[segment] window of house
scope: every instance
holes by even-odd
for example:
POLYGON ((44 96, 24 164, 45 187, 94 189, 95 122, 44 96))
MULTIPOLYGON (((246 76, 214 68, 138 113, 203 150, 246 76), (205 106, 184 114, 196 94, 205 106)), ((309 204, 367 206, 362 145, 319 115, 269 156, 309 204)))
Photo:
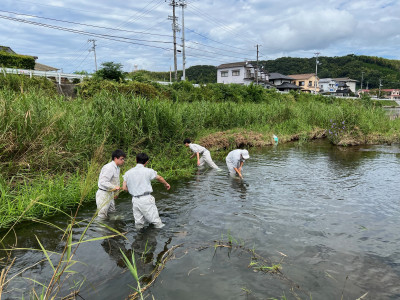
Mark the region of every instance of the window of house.
POLYGON ((228 71, 221 71, 221 77, 228 77, 228 71))
POLYGON ((232 76, 240 76, 240 70, 232 70, 232 76))
POLYGON ((304 86, 305 84, 305 82, 303 81, 299 81, 299 86, 304 86))
POLYGON ((308 86, 311 87, 312 85, 312 81, 308 81, 308 86))

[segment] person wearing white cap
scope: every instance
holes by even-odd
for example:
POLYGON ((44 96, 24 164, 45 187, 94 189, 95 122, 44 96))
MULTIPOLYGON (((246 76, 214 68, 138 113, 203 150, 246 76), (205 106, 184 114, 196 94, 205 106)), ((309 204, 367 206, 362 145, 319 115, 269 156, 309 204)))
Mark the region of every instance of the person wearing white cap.
POLYGON ((250 158, 249 154, 247 150, 237 149, 230 152, 229 153, 226 158, 226 162, 230 175, 233 176, 237 173, 241 179, 242 177, 243 179, 241 172, 243 165, 243 164, 245 160, 250 158))

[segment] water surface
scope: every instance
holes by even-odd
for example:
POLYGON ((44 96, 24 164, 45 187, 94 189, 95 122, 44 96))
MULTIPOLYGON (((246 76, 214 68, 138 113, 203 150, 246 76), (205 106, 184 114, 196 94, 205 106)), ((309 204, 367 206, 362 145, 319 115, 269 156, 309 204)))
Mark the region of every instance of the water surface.
MULTIPOLYGON (((62 294, 67 294, 66 288, 81 279, 86 279, 79 294, 85 299, 125 299, 132 291, 131 287, 136 285, 123 263, 119 248, 130 257, 132 249, 136 250, 139 272, 143 277, 142 285, 152 280, 151 273, 165 252, 175 245, 180 245, 147 293, 158 299, 261 299, 286 297, 295 300, 294 294, 303 299, 350 299, 356 299, 367 293, 364 299, 400 299, 400 239, 399 186, 400 146, 365 146, 344 148, 334 147, 323 140, 307 144, 284 144, 263 149, 250 149, 251 158, 246 162, 243 170, 244 180, 230 178, 222 161, 215 162, 224 170, 201 170, 188 181, 170 182, 172 187, 168 192, 156 185, 154 194, 161 217, 166 226, 160 230, 150 227, 137 231, 134 226, 130 200, 126 194, 117 201, 117 213, 106 224, 124 233, 127 238, 119 237, 86 243, 80 246, 74 258, 81 262, 72 267, 78 273, 67 279, 62 294), (250 266, 251 256, 249 248, 272 264, 281 264, 281 273, 275 274, 258 271, 250 266), (214 247, 222 239, 225 245, 232 241, 233 248, 214 247)), ((46 225, 26 224, 17 228, 18 247, 39 247, 34 235, 38 236, 47 249, 60 252, 63 246, 60 231, 46 225)), ((51 268, 45 260, 20 274, 9 285, 4 299, 27 298, 30 289, 34 284, 29 278, 45 283, 50 280, 51 268)), ((21 250, 15 253, 17 259, 10 273, 12 275, 45 258, 42 252, 21 250)), ((93 215, 96 205, 86 205, 78 215, 83 225, 75 230, 74 241, 78 239, 86 221, 93 215)), ((98 225, 91 225, 86 238, 94 238, 113 234, 109 230, 98 225)), ((47 220, 65 229, 67 219, 59 215, 47 220)), ((6 242, 15 240, 11 235, 6 242)))

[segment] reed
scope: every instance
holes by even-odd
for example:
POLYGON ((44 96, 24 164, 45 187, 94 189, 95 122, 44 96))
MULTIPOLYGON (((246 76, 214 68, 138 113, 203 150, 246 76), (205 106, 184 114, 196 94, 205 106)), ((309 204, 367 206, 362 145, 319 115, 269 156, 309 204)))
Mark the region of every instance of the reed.
POLYGON ((16 220, 40 218, 76 207, 81 200, 81 185, 83 178, 92 173, 91 179, 83 201, 93 201, 98 169, 89 170, 88 162, 94 157, 96 150, 103 144, 97 168, 109 160, 109 154, 116 148, 124 149, 128 154, 126 168, 134 166, 134 157, 137 152, 147 152, 151 158, 151 166, 169 180, 190 176, 195 168, 194 164, 187 159, 187 150, 182 145, 183 138, 189 137, 193 140, 216 132, 246 129, 266 135, 290 136, 297 135, 304 141, 309 138, 309 134, 316 130, 328 130, 333 122, 346 123, 346 129, 341 132, 340 138, 330 141, 340 144, 350 144, 349 139, 356 138, 365 142, 399 142, 400 119, 389 120, 382 108, 357 100, 342 100, 302 94, 281 94, 256 87, 246 87, 213 85, 196 88, 185 83, 175 84, 171 87, 152 86, 163 96, 152 98, 138 97, 128 92, 116 92, 117 88, 95 92, 93 96, 66 101, 61 97, 48 92, 32 82, 19 81, 14 77, 9 77, 9 83, 0 90, 0 184, 1 195, 0 212, 0 228, 7 227, 16 220), (36 204, 20 217, 32 200, 36 199, 36 204), (23 93, 14 86, 24 85, 23 93))

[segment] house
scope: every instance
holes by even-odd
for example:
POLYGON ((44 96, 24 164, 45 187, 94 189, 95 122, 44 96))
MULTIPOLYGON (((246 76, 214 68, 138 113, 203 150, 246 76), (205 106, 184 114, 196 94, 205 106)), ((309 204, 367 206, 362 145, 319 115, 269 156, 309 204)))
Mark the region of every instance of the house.
MULTIPOLYGON (((39 58, 36 56, 31 56, 32 57, 34 58, 35 62, 34 70, 39 71, 58 71, 59 69, 36 62, 36 60, 39 58)), ((9 47, 7 46, 0 46, 0 52, 5 52, 10 54, 19 55, 21 54, 18 54, 9 47)), ((24 56, 30 56, 29 54, 24 56)))
POLYGON ((392 100, 400 100, 400 89, 380 89, 382 90, 376 89, 372 89, 374 90, 368 89, 358 90, 358 95, 361 96, 361 94, 367 94, 376 97, 384 98, 392 100))
POLYGON ((319 86, 321 93, 327 94, 326 93, 335 95, 340 96, 347 96, 357 92, 356 91, 356 83, 359 81, 346 77, 344 78, 323 78, 319 79, 319 86))
POLYGON ((249 62, 238 62, 232 63, 222 64, 217 67, 217 83, 230 84, 250 85, 252 83, 257 83, 266 87, 269 87, 268 80, 270 75, 262 68, 258 69, 249 62))
POLYGON ((356 92, 356 83, 359 81, 352 79, 351 79, 347 77, 343 78, 333 78, 334 81, 336 81, 337 85, 338 88, 341 83, 346 85, 351 91, 351 92, 355 94, 356 92))
POLYGON ((288 92, 292 90, 301 90, 301 87, 298 86, 292 83, 294 79, 288 76, 278 73, 270 73, 269 76, 269 81, 274 87, 280 91, 284 92, 288 92))
POLYGON ((336 85, 336 81, 331 78, 321 78, 323 79, 319 79, 319 85, 320 93, 325 94, 330 94, 335 93, 337 88, 336 85))
POLYGON ((309 73, 305 74, 297 74, 287 75, 290 77, 294 79, 293 83, 298 86, 301 87, 301 91, 305 92, 314 93, 318 93, 320 89, 318 85, 318 78, 315 73, 309 73))

